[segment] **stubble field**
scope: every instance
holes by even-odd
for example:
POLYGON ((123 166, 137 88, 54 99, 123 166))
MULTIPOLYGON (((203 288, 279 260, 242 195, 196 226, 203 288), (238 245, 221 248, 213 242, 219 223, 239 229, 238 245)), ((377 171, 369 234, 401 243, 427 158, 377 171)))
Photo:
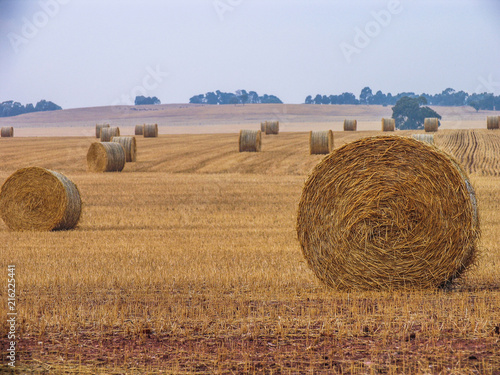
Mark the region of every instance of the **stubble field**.
MULTIPOLYGON (((62 172, 78 185, 84 206, 80 222, 76 230, 44 233, 12 232, 0 223, 2 286, 2 301, 6 300, 7 264, 16 264, 16 272, 19 340, 16 368, 19 373, 296 373, 387 373, 500 374, 500 133, 486 130, 439 130, 435 144, 453 153, 470 174, 478 198, 482 231, 480 260, 474 270, 450 290, 375 292, 338 292, 322 286, 305 264, 295 233, 296 210, 304 181, 314 165, 323 157, 308 155, 308 134, 303 132, 264 136, 262 153, 237 153, 238 134, 184 135, 163 135, 154 139, 138 138, 138 163, 128 163, 122 173, 95 174, 86 172, 85 154, 94 137, 3 138, 0 143, 0 178, 2 182, 17 169, 32 164, 62 172)), ((334 132, 335 148, 360 137, 382 134, 376 131, 334 132)), ((0 324, 2 348, 0 371, 6 369, 7 324, 0 324)), ((1 316, 6 316, 6 302, 0 304, 1 316)))

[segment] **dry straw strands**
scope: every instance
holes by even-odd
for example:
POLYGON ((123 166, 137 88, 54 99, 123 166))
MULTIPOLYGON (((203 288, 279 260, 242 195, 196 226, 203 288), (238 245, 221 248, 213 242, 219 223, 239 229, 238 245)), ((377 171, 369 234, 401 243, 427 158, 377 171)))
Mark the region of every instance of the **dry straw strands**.
POLYGON ((279 121, 266 121, 265 133, 266 135, 273 134, 278 134, 279 132, 279 121))
POLYGON ((136 125, 135 128, 135 135, 143 135, 144 133, 144 124, 142 125, 136 125))
POLYGON ((382 131, 386 132, 387 131, 395 131, 395 119, 389 118, 382 118, 381 123, 382 127, 382 131))
POLYGON ((144 126, 143 133, 144 137, 158 137, 158 125, 156 124, 145 124, 144 126))
POLYGON ((123 147, 125 152, 126 162, 135 162, 136 160, 136 150, 137 150, 135 137, 113 137, 110 142, 115 142, 120 143, 123 147))
POLYGON ((487 116, 487 129, 491 130, 495 129, 499 129, 500 116, 487 116))
POLYGON ((438 130, 439 123, 439 119, 437 118, 425 118, 424 121, 424 128, 425 132, 437 132, 438 130))
POLYGON ((412 134, 412 138, 417 140, 423 142, 430 144, 434 144, 434 135, 432 134, 412 134))
POLYGON ((100 138, 101 136, 101 129, 104 128, 108 128, 111 126, 108 124, 96 124, 96 138, 100 138))
POLYGON ((333 141, 333 133, 331 129, 327 131, 310 131, 309 141, 310 149, 310 154, 327 154, 332 151, 334 146, 333 141))
POLYGON ((123 147, 120 143, 112 142, 93 142, 90 147, 87 154, 87 162, 88 170, 94 172, 109 172, 120 171, 124 168, 126 159, 125 155, 125 151, 123 147))
POLYGON ((4 182, 0 194, 0 208, 1 216, 5 223, 10 229, 18 231, 29 230, 43 231, 72 229, 77 225, 81 212, 81 199, 78 189, 74 183, 62 174, 47 169, 36 167, 20 168, 4 182))
POLYGON ((102 128, 101 131, 101 136, 100 138, 101 142, 110 142, 113 137, 121 136, 120 135, 120 131, 118 127, 110 127, 106 128, 102 128))
POLYGON ((239 152, 261 152, 261 130, 240 130, 239 141, 239 152))
POLYGON ((434 147, 408 137, 390 136, 380 136, 361 139, 340 147, 327 156, 316 166, 306 182, 298 208, 297 231, 303 254, 311 268, 320 280, 332 287, 340 289, 368 289, 429 288, 447 285, 474 264, 480 232, 476 200, 473 188, 462 169, 449 155, 434 147))
POLYGON ((349 120, 345 119, 344 122, 344 131, 356 131, 357 129, 357 120, 349 120))
POLYGON ((1 137, 13 137, 14 131, 13 127, 2 127, 0 133, 1 133, 1 137))

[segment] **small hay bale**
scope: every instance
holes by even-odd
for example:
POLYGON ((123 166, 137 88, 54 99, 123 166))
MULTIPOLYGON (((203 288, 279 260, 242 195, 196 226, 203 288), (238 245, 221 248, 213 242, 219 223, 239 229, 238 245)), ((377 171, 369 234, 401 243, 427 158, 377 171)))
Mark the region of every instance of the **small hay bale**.
POLYGON ((357 129, 357 120, 351 120, 345 119, 344 122, 344 131, 356 131, 357 129))
POLYGON ((305 184, 298 207, 297 232, 304 256, 308 264, 319 279, 330 287, 347 290, 362 289, 432 288, 447 285, 466 271, 475 262, 480 231, 477 205, 474 191, 465 173, 453 158, 436 148, 408 137, 392 136, 381 136, 360 139, 336 149, 317 164, 305 184))
POLYGON ((110 124, 96 124, 96 138, 100 138, 101 136, 101 129, 104 128, 109 128, 110 126, 110 124))
POLYGON ((333 141, 333 133, 331 129, 327 131, 310 131, 309 141, 310 149, 310 155, 317 154, 328 154, 332 151, 334 146, 333 141))
POLYGON ((439 123, 439 119, 437 118, 425 118, 424 121, 424 128, 425 132, 436 132, 438 131, 439 123))
POLYGON ((423 142, 434 145, 434 135, 432 134, 412 134, 412 138, 417 140, 423 142))
POLYGON ((158 125, 156 124, 145 124, 144 126, 143 133, 144 137, 158 137, 158 125))
POLYGON ((110 142, 115 142, 120 143, 123 147, 125 152, 126 162, 135 162, 136 160, 136 153, 137 149, 136 144, 136 138, 134 137, 113 137, 110 142))
POLYGON ((1 135, 1 137, 13 137, 14 131, 13 127, 2 127, 0 131, 1 135))
POLYGON ((279 132, 279 121, 266 121, 266 126, 265 133, 266 135, 271 134, 278 134, 279 132))
POLYGON ((267 122, 266 120, 265 122, 261 122, 261 132, 264 133, 266 132, 267 122))
POLYGON ((125 151, 122 145, 116 142, 93 142, 90 147, 87 154, 87 162, 88 170, 94 172, 109 172, 122 171, 125 165, 126 158, 125 155, 125 151))
POLYGON ((239 141, 239 152, 261 152, 261 130, 240 130, 239 141))
POLYGON ((118 127, 111 127, 107 128, 102 128, 101 131, 101 136, 100 138, 101 142, 110 142, 113 137, 117 137, 120 136, 120 131, 118 127))
POLYGON ((491 130, 495 129, 499 129, 500 116, 487 116, 487 129, 491 130))
POLYGON ((135 135, 143 135, 144 133, 144 124, 142 125, 136 125, 135 128, 135 135))
POLYGON ((81 212, 81 199, 77 186, 69 179, 60 173, 39 167, 26 167, 18 170, 5 181, 0 191, 0 210, 2 219, 11 230, 20 231, 32 230, 37 231, 66 230, 74 228, 78 223, 81 212))
POLYGON ((381 123, 382 127, 382 131, 386 132, 387 131, 395 131, 395 119, 389 118, 382 118, 381 123))

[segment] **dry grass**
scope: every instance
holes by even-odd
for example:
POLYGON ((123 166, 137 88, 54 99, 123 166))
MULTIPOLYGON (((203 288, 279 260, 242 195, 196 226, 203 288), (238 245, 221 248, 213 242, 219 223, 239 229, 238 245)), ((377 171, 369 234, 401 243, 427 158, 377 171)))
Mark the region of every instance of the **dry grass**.
MULTIPOLYGON (((238 134, 173 136, 137 140, 142 160, 127 166, 127 174, 93 174, 85 172, 85 155, 92 138, 14 138, 0 149, 2 181, 23 164, 36 164, 63 172, 78 185, 85 206, 79 226, 72 232, 13 233, 0 223, 1 269, 14 262, 17 271, 20 347, 17 364, 20 372, 73 373, 271 373, 466 373, 497 374, 500 367, 500 282, 499 213, 500 178, 472 174, 480 208, 482 228, 482 255, 476 270, 451 291, 338 293, 322 286, 306 265, 296 239, 295 226, 297 206, 306 175, 323 156, 309 154, 308 134, 304 133, 265 138, 261 153, 239 153, 235 146, 238 134)), ((353 139, 378 132, 335 132, 336 148, 353 139)), ((5 348, 7 324, 0 324, 0 343, 5 348)), ((0 315, 5 316, 6 303, 0 303, 0 315)), ((7 363, 2 351, 1 364, 7 363)))

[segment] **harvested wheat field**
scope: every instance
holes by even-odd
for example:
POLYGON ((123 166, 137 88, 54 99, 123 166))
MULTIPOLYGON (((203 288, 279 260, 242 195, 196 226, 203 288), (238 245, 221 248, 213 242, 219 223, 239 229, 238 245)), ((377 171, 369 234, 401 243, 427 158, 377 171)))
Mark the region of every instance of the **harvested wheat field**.
MULTIPOLYGON (((12 138, 0 148, 0 179, 3 183, 16 169, 35 165, 62 173, 78 185, 83 207, 79 223, 74 230, 53 232, 13 232, 0 222, 1 264, 6 284, 8 264, 16 265, 18 354, 16 369, 21 373, 137 374, 222 373, 399 374, 403 373, 462 374, 499 374, 500 364, 500 140, 485 130, 463 131, 440 129, 434 142, 462 162, 476 191, 482 231, 476 265, 448 289, 345 292, 325 287, 308 267, 297 239, 296 226, 298 205, 307 176, 324 155, 309 155, 309 132, 288 133, 262 138, 262 153, 238 153, 238 134, 162 135, 156 138, 136 138, 142 157, 135 163, 127 163, 121 173, 87 173, 86 152, 96 136, 76 137, 12 138)), ((380 131, 334 132, 335 148, 362 137, 384 134, 380 131)), ((7 324, 0 324, 1 348, 7 348, 7 324)), ((6 303, 0 303, 0 315, 6 317, 6 303)), ((2 367, 7 362, 5 349, 1 352, 2 367)), ((411 136, 412 132, 400 131, 396 134, 411 136)))

